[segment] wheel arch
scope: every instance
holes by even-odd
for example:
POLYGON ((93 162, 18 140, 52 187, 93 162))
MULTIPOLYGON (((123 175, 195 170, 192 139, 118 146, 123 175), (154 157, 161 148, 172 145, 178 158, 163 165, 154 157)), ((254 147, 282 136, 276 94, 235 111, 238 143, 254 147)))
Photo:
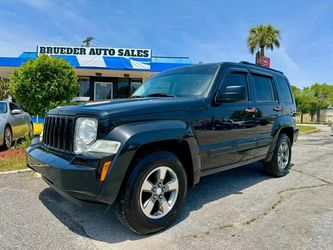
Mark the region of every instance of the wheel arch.
POLYGON ((281 116, 276 119, 273 125, 272 131, 271 136, 272 134, 272 139, 270 147, 266 158, 265 161, 270 161, 272 158, 279 135, 283 133, 287 135, 292 145, 294 141, 295 124, 295 120, 290 116, 288 115, 284 115, 286 116, 281 116))
POLYGON ((100 195, 102 200, 107 200, 108 203, 113 203, 124 183, 135 166, 135 163, 144 155, 157 150, 169 151, 173 153, 177 156, 184 166, 191 186, 199 182, 201 170, 201 163, 198 151, 197 143, 192 128, 182 121, 172 120, 163 120, 121 125, 112 130, 104 139, 120 141, 122 145, 114 159, 114 163, 110 169, 100 195))

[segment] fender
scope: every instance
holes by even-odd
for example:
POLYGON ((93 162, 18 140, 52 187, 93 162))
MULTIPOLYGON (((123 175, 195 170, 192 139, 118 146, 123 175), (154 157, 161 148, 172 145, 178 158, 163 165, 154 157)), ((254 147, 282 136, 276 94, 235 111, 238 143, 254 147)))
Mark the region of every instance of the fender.
POLYGON ((279 136, 282 129, 287 128, 293 128, 291 129, 295 130, 295 122, 291 116, 285 115, 286 116, 281 116, 276 119, 273 125, 272 132, 272 139, 270 147, 266 159, 265 157, 265 161, 271 161, 272 157, 274 153, 275 147, 279 136))
POLYGON ((110 132, 107 135, 104 139, 109 140, 120 141, 121 146, 118 152, 115 156, 113 160, 114 163, 109 170, 98 199, 101 201, 106 202, 110 204, 114 202, 122 185, 123 180, 137 150, 142 146, 148 143, 171 140, 183 140, 187 142, 191 153, 193 168, 193 175, 194 183, 199 182, 201 170, 201 163, 196 139, 192 130, 185 122, 177 120, 164 120, 160 121, 149 121, 133 123, 121 125, 115 128, 110 132))

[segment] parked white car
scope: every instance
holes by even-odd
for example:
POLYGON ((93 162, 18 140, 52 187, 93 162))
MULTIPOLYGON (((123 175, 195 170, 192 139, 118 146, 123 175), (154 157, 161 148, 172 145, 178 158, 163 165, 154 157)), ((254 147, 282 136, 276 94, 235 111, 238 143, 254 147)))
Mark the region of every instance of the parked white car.
POLYGON ((16 104, 12 102, 6 101, 0 101, 0 145, 7 149, 11 147, 14 140, 24 137, 28 135, 33 135, 33 126, 31 116, 16 104))

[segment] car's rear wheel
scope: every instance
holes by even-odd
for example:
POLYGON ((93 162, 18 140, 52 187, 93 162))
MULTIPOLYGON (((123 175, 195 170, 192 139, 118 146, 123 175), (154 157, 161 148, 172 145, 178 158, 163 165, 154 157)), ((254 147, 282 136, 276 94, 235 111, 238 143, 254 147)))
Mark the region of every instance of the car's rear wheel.
POLYGON ((265 171, 269 174, 274 176, 279 177, 286 175, 289 171, 290 167, 291 155, 291 143, 289 137, 285 134, 281 134, 278 139, 272 159, 270 162, 265 162, 264 165, 265 171))
POLYGON ((12 134, 11 130, 9 126, 7 126, 4 131, 4 138, 3 147, 4 145, 5 149, 9 149, 12 145, 13 137, 12 139, 12 134))
POLYGON ((138 161, 122 190, 120 195, 116 203, 117 213, 118 217, 122 223, 130 229, 141 234, 149 234, 164 229, 172 223, 178 214, 181 208, 187 192, 187 178, 185 170, 179 160, 173 153, 165 151, 159 151, 150 154, 138 161))

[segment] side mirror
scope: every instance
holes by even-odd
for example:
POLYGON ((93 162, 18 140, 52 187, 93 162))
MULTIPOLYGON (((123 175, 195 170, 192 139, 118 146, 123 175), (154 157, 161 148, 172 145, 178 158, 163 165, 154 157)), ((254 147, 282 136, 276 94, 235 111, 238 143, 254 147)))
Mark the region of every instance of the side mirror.
POLYGON ((13 115, 17 115, 22 113, 23 112, 19 109, 15 109, 11 111, 12 116, 13 115))

